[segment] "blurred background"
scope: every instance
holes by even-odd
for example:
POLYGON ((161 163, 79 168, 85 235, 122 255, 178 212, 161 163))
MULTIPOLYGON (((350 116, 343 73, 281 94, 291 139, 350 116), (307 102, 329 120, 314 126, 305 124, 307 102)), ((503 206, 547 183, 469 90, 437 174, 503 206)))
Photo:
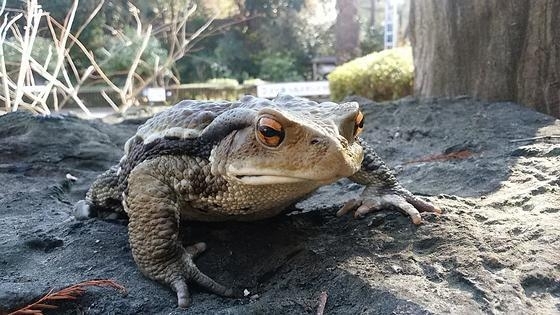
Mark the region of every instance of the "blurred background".
POLYGON ((553 1, 471 1, 467 2, 422 0, 260 0, 195 1, 191 0, 101 0, 89 1, 55 0, 2 0, 0 66, 1 80, 0 99, 6 112, 24 108, 40 113, 62 110, 64 106, 79 107, 88 115, 91 107, 105 107, 122 112, 135 105, 172 104, 181 99, 235 99, 244 94, 272 97, 280 92, 315 98, 341 100, 348 95, 357 95, 377 101, 396 99, 409 95, 428 97, 466 95, 491 100, 512 100, 557 117, 560 117, 560 70, 559 33, 554 31, 560 17, 560 4, 553 1))

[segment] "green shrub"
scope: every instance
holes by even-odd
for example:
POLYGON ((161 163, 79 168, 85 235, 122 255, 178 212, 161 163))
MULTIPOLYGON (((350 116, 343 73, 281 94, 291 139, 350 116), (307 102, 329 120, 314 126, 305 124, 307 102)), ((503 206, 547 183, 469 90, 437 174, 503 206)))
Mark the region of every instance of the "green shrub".
POLYGON ((355 59, 340 66, 330 73, 328 77, 332 100, 339 101, 349 95, 359 95, 370 99, 379 101, 395 99, 411 94, 413 85, 413 66, 412 51, 410 47, 402 47, 374 53, 355 59))
POLYGON ((383 50, 384 46, 384 29, 381 25, 376 27, 369 27, 360 38, 360 48, 362 52, 368 53, 377 52, 383 50))
POLYGON ((303 76, 297 72, 296 65, 295 67, 296 59, 288 55, 275 54, 269 55, 263 58, 260 63, 260 72, 259 77, 267 81, 275 82, 298 81, 303 81, 303 76))
MULTIPOLYGON (((31 57, 44 66, 46 65, 47 70, 50 74, 53 72, 56 64, 57 57, 57 53, 52 39, 40 37, 36 37, 33 44, 31 52, 31 57), (50 52, 50 57, 48 66, 45 64, 49 55, 50 52)), ((7 72, 16 77, 21 64, 21 52, 12 46, 15 46, 22 49, 19 41, 14 38, 8 38, 5 43, 2 43, 3 47, 6 67, 7 72)))
MULTIPOLYGON (((124 39, 117 36, 113 36, 107 39, 105 47, 98 49, 96 52, 101 68, 109 77, 127 74, 132 65, 137 53, 141 47, 144 38, 139 37, 133 29, 127 28, 124 33, 128 39, 124 39)), ((149 76, 153 73, 157 58, 160 66, 166 61, 167 55, 167 51, 156 37, 152 36, 148 41, 146 48, 143 53, 136 73, 142 76, 149 76)))
POLYGON ((206 83, 211 84, 220 85, 222 86, 235 87, 239 85, 239 83, 236 79, 226 78, 214 78, 206 81, 206 83))

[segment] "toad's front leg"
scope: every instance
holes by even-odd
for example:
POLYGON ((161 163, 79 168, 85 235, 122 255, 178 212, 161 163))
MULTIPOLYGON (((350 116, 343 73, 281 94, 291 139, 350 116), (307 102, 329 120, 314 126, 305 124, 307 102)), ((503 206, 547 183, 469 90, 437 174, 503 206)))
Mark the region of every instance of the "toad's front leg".
POLYGON ((440 214, 441 210, 437 207, 417 197, 400 185, 392 172, 381 159, 364 140, 358 139, 364 149, 364 158, 360 170, 349 178, 358 183, 366 186, 360 198, 349 200, 337 213, 338 216, 354 211, 354 217, 363 217, 368 213, 390 208, 395 208, 405 213, 410 216, 414 224, 421 224, 421 219, 420 212, 432 212, 440 214))
POLYGON ((142 272, 148 277, 168 285, 176 292, 179 307, 186 307, 189 302, 189 294, 187 282, 194 282, 214 293, 225 296, 232 296, 234 291, 219 284, 201 272, 192 260, 207 247, 202 242, 188 247, 183 247, 179 239, 179 230, 180 216, 176 198, 173 189, 166 181, 164 176, 156 173, 157 169, 140 165, 130 174, 128 189, 125 199, 124 205, 129 217, 129 240, 134 259, 142 272))

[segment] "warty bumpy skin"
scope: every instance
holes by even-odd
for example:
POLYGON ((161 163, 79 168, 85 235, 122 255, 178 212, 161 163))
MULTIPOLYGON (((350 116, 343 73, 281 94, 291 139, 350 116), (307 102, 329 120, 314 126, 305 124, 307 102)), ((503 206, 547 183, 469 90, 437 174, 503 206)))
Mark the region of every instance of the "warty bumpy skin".
POLYGON ((134 259, 142 272, 148 277, 168 285, 176 292, 179 306, 184 308, 189 304, 188 282, 195 282, 211 291, 224 296, 235 295, 234 291, 219 284, 199 271, 193 261, 194 257, 205 249, 205 243, 200 243, 186 247, 178 240, 181 219, 208 221, 255 220, 277 215, 288 206, 307 196, 319 187, 345 177, 365 186, 362 196, 345 204, 338 214, 353 212, 356 217, 387 208, 396 208, 408 214, 417 225, 422 221, 419 212, 426 211, 440 213, 438 208, 418 198, 401 186, 391 171, 359 135, 364 123, 358 104, 353 102, 340 104, 328 102, 318 103, 305 99, 283 95, 273 101, 247 96, 236 102, 210 102, 184 101, 148 120, 125 145, 125 154, 118 165, 99 176, 88 191, 85 204, 92 209, 104 209, 128 215, 129 239, 134 259))

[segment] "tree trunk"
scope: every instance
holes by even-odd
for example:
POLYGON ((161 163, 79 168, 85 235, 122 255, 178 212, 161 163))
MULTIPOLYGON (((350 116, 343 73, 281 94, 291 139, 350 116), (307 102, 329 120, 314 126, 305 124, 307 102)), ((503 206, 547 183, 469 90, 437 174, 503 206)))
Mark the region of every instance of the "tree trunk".
POLYGON ((357 57, 360 55, 359 38, 360 27, 358 13, 357 0, 337 0, 336 7, 338 12, 335 27, 335 52, 337 59, 337 63, 341 64, 357 57))
POLYGON ((376 9, 376 4, 377 0, 370 0, 370 8, 369 15, 368 26, 370 29, 374 29, 376 20, 375 21, 376 9))
POLYGON ((469 95, 490 100, 512 100, 532 107, 540 111, 560 118, 560 30, 560 0, 476 0, 466 1, 444 0, 417 0, 411 2, 410 29, 413 48, 415 69, 415 94, 423 97, 469 95))

